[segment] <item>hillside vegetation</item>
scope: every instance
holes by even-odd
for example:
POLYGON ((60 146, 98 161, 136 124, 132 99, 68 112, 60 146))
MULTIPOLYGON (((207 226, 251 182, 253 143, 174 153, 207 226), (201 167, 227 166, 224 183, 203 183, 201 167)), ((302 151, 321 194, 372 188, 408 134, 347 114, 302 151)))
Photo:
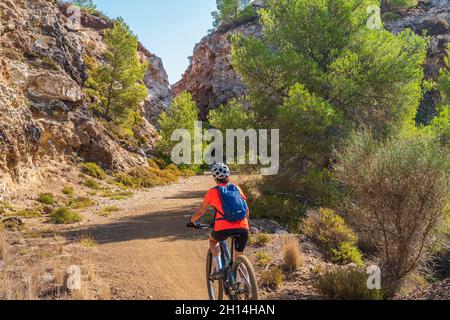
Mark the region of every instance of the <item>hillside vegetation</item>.
MULTIPOLYGON (((343 264, 353 262, 361 266, 365 258, 379 265, 383 274, 382 296, 389 298, 396 295, 407 277, 418 270, 422 272, 439 245, 448 212, 450 166, 448 155, 449 114, 448 109, 448 65, 444 66, 436 82, 425 80, 423 68, 430 39, 425 35, 418 35, 407 29, 395 35, 383 28, 371 28, 367 22, 371 17, 367 7, 381 3, 369 0, 335 1, 290 0, 268 0, 259 14, 263 35, 245 37, 238 34, 232 37, 232 65, 244 82, 248 94, 233 100, 209 113, 209 124, 218 129, 239 128, 281 129, 281 168, 278 175, 265 177, 260 181, 248 184, 246 188, 254 215, 279 221, 293 231, 299 230, 317 241, 330 261, 343 264), (425 92, 438 89, 440 93, 439 113, 427 126, 416 124, 416 117, 425 92)), ((412 7, 418 3, 391 2, 383 4, 395 9, 412 7)), ((433 271, 426 274, 429 279, 434 278, 433 271)))

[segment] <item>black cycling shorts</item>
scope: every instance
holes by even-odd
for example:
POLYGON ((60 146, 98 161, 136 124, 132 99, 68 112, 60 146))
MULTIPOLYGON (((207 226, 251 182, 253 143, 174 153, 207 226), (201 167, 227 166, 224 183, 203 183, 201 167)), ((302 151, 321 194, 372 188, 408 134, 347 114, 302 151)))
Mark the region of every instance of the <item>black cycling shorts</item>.
POLYGON ((244 252, 245 249, 247 245, 249 236, 249 231, 246 229, 231 229, 227 230, 219 231, 214 231, 212 232, 212 236, 215 240, 219 242, 224 241, 231 237, 236 237, 234 242, 235 244, 235 250, 239 252, 244 252))

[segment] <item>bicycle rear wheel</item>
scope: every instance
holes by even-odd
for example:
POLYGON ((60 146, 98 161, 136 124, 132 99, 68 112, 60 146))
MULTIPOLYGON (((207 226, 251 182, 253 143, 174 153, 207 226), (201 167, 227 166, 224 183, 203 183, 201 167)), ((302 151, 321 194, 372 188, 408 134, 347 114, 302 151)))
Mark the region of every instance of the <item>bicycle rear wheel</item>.
POLYGON ((244 256, 240 256, 235 262, 233 266, 233 272, 236 278, 236 282, 239 289, 236 298, 239 300, 258 300, 258 290, 257 283, 254 270, 249 260, 244 256))
POLYGON ((224 294, 224 289, 223 280, 215 281, 210 280, 210 276, 214 273, 215 269, 215 261, 212 254, 211 250, 209 250, 208 253, 206 261, 206 276, 207 286, 209 298, 211 300, 223 300, 224 294))

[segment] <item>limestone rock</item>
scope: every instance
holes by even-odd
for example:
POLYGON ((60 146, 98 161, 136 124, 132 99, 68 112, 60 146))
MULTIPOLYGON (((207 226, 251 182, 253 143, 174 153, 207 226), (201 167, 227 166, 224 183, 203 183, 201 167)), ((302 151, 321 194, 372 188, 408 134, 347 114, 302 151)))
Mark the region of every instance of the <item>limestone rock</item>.
POLYGON ((1 0, 0 5, 2 16, 0 23, 0 194, 5 194, 17 184, 29 183, 41 177, 41 169, 53 161, 73 162, 82 161, 96 162, 108 170, 127 170, 133 167, 143 165, 153 150, 157 139, 157 134, 154 124, 160 113, 170 105, 171 92, 166 73, 161 60, 141 45, 139 51, 140 58, 149 62, 149 67, 144 80, 149 92, 148 100, 142 107, 142 114, 149 120, 144 120, 141 126, 134 131, 141 144, 138 148, 113 136, 101 122, 96 120, 89 111, 89 105, 83 95, 83 85, 87 77, 87 56, 101 64, 106 46, 103 41, 104 29, 112 27, 112 21, 98 14, 92 15, 56 1, 36 0, 1 0))
POLYGON ((199 106, 202 118, 206 118, 210 110, 215 108, 231 99, 244 95, 246 93, 246 89, 241 79, 232 68, 231 63, 231 44, 229 40, 229 36, 240 33, 244 36, 258 35, 261 34, 261 28, 259 24, 255 22, 251 22, 239 26, 230 30, 217 31, 203 38, 200 43, 195 46, 193 55, 190 59, 190 65, 180 81, 172 87, 174 95, 178 95, 182 91, 189 91, 199 106))

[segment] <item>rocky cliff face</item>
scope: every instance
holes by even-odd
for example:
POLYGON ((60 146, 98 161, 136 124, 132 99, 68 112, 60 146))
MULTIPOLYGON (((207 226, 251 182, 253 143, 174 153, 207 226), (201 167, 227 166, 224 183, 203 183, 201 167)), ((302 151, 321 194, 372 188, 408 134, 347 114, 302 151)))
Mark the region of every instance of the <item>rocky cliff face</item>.
POLYGON ((72 7, 47 0, 1 0, 0 6, 0 194, 18 182, 27 182, 39 175, 40 170, 51 159, 62 161, 93 161, 113 170, 121 170, 145 163, 144 153, 150 153, 156 140, 156 128, 151 124, 161 111, 168 106, 171 95, 166 74, 160 59, 141 46, 139 52, 141 57, 150 63, 145 79, 145 83, 149 90, 149 97, 141 109, 147 120, 137 134, 144 143, 139 149, 122 142, 114 140, 106 129, 91 116, 83 96, 82 88, 87 76, 86 58, 89 56, 100 60, 105 47, 102 41, 103 30, 111 26, 111 22, 104 18, 79 12, 72 7))
POLYGON ((231 35, 240 33, 244 36, 258 35, 261 34, 261 26, 256 22, 249 22, 249 23, 232 28, 228 30, 214 32, 204 38, 195 46, 193 55, 190 59, 190 65, 180 81, 173 86, 173 92, 175 96, 182 91, 186 91, 190 92, 200 108, 202 118, 206 118, 208 112, 231 99, 244 95, 246 90, 240 78, 233 69, 231 65, 231 45, 229 38, 231 35))
MULTIPOLYGON (((208 111, 233 98, 238 97, 245 93, 245 87, 239 77, 234 71, 231 65, 230 44, 227 36, 237 33, 241 33, 245 36, 261 34, 261 28, 257 22, 232 27, 225 31, 217 31, 205 37, 195 47, 189 68, 183 76, 182 80, 173 86, 173 91, 175 95, 184 90, 190 91, 198 104, 204 118, 208 111)), ((393 33, 397 33, 407 28, 411 29, 419 34, 425 29, 431 37, 431 41, 429 49, 427 62, 425 66, 426 76, 430 78, 436 78, 443 63, 446 47, 449 42, 450 6, 450 0, 420 0, 417 8, 405 10, 400 10, 398 19, 385 22, 385 27, 393 33)), ((432 93, 423 104, 434 106, 439 97, 437 93, 432 93)))
MULTIPOLYGON (((398 18, 388 21, 384 21, 385 27, 392 32, 396 34, 408 28, 419 34, 426 32, 430 39, 430 43, 428 49, 428 55, 426 63, 424 67, 426 78, 436 80, 438 77, 440 69, 445 66, 444 59, 446 55, 446 50, 450 40, 450 0, 421 0, 416 8, 405 10, 400 10, 398 18)), ((440 96, 436 90, 425 95, 424 100, 419 110, 419 117, 418 121, 428 123, 436 114, 435 106, 439 102, 440 96)))

